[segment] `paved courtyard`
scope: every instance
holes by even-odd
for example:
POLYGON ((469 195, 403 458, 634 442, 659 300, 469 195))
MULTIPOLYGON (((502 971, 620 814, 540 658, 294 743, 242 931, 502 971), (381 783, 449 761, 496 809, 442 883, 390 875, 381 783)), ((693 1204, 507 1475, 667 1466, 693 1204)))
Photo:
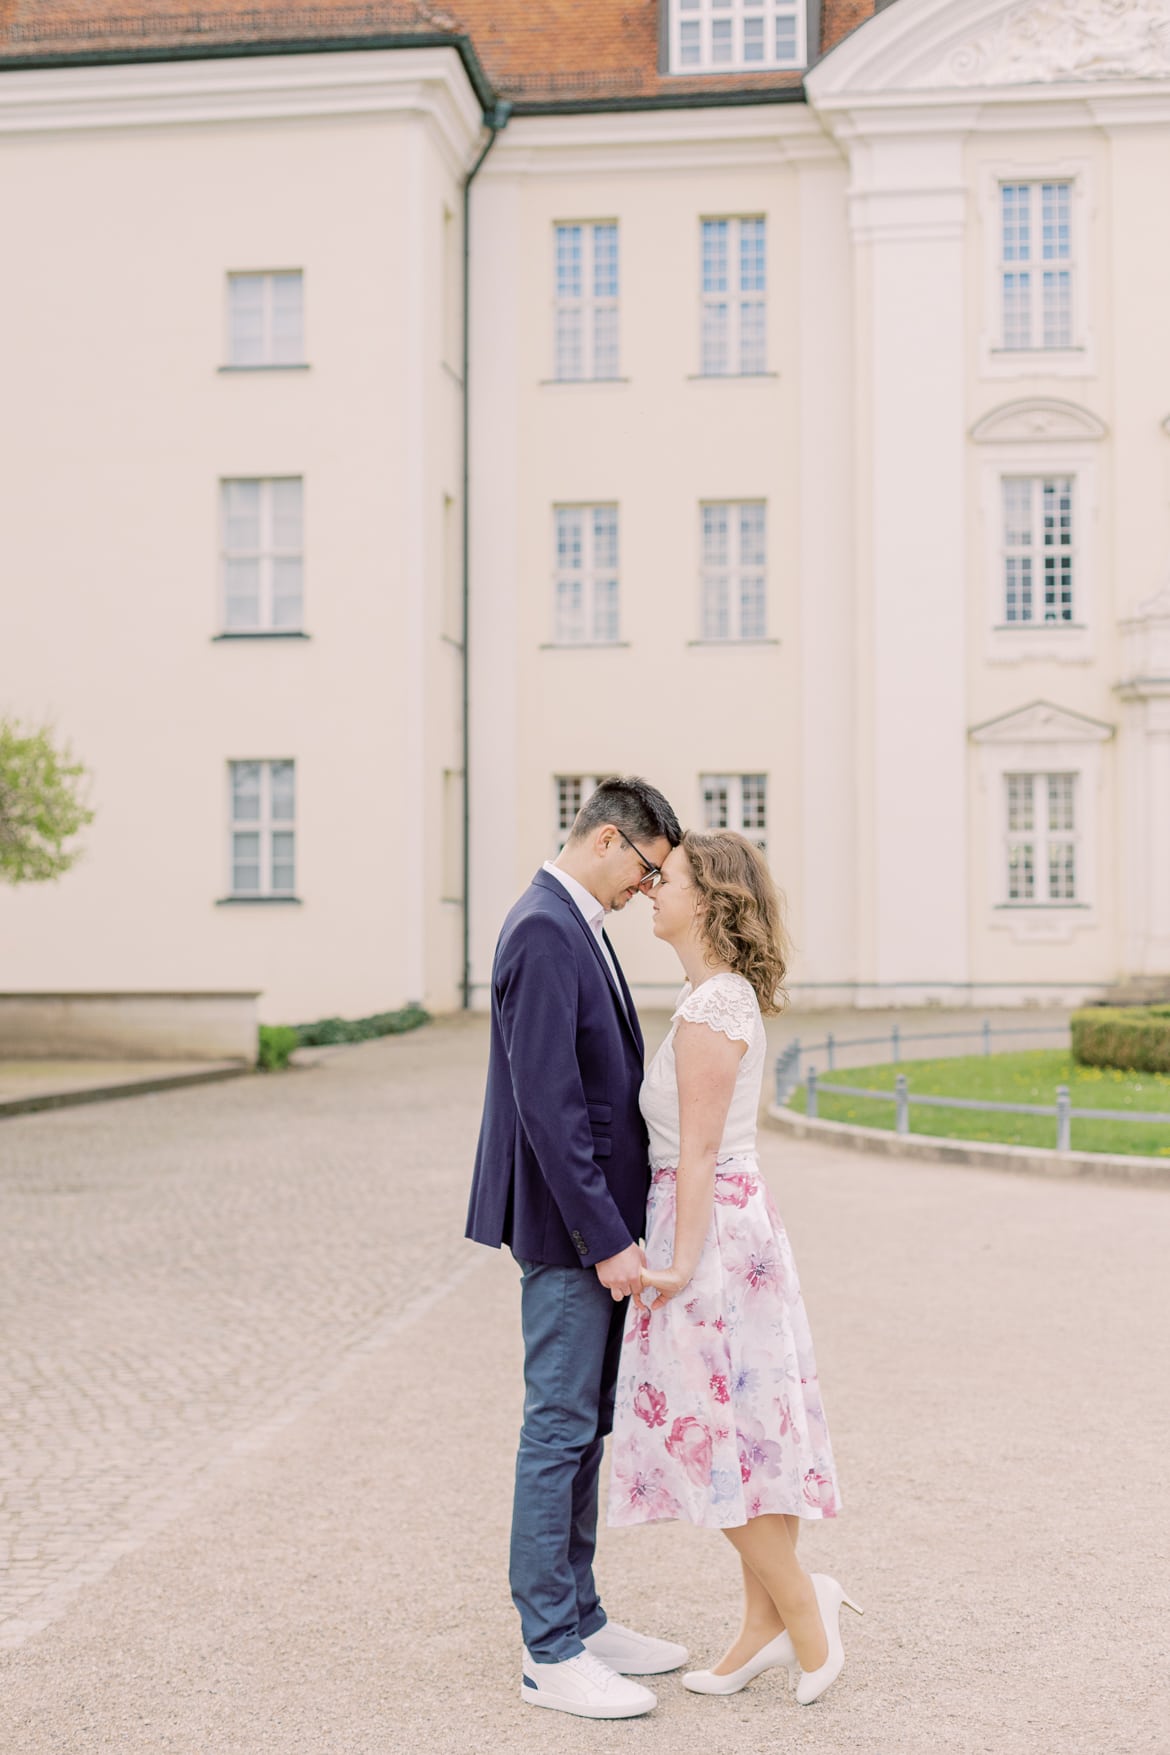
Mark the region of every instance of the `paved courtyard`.
MULTIPOLYGON (((848 1626, 847 1675, 822 1703, 802 1712, 770 1676, 725 1701, 692 1697, 666 1677, 654 1716, 619 1726, 525 1710, 518 1700, 518 1636, 505 1579, 511 1462, 519 1413, 516 1274, 508 1261, 460 1240, 486 1048, 483 1020, 460 1020, 330 1055, 309 1070, 9 1120, 0 1125, 0 1750, 5 1755, 414 1755, 542 1751, 729 1754, 747 1751, 1089 1755, 1170 1750, 1170 1542, 1166 1481, 1170 1434, 1170 1195, 874 1159, 763 1135, 763 1161, 792 1235, 810 1309, 847 1507, 843 1519, 808 1534, 808 1557, 839 1575, 868 1612, 848 1626)), ((732 1624, 736 1591, 731 1551, 717 1535, 665 1526, 603 1535, 600 1565, 610 1610, 623 1620, 689 1641, 697 1662, 711 1661, 732 1624)))

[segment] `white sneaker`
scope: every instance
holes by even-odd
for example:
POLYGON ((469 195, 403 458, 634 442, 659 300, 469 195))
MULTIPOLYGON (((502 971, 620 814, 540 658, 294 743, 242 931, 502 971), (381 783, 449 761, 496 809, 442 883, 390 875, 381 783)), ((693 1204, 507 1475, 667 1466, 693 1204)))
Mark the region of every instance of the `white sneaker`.
POLYGON ((680 1668, 687 1660, 688 1652, 685 1646, 644 1635, 611 1621, 583 1640, 586 1650, 616 1671, 626 1675, 647 1675, 660 1674, 680 1668))
POLYGON ((552 1664, 537 1664, 524 1648, 521 1698, 531 1705, 545 1707, 592 1719, 614 1719, 641 1716, 657 1705, 657 1698, 650 1690, 628 1680, 588 1651, 568 1660, 552 1664))

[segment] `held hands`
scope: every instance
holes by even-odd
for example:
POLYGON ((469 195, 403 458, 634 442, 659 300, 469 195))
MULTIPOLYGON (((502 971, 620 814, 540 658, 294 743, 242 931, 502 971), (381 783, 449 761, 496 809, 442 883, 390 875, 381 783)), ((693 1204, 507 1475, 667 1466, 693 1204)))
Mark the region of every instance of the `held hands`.
POLYGON ((638 1308, 648 1310, 664 1305, 687 1288, 693 1277, 693 1270, 673 1265, 669 1269, 650 1271, 644 1266, 641 1275, 641 1289, 634 1293, 634 1303, 638 1308), (654 1294, 651 1300, 644 1299, 643 1294, 648 1290, 654 1294))
POLYGON ((644 1280, 645 1253, 641 1245, 634 1243, 616 1255, 596 1263, 595 1270, 602 1286, 609 1290, 614 1301, 619 1301, 630 1295, 638 1296, 644 1280))

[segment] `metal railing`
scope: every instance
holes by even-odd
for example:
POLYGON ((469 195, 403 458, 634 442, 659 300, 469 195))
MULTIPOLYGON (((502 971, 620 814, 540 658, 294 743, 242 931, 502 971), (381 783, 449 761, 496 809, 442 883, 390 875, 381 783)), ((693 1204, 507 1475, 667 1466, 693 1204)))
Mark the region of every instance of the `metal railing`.
POLYGON ((1068 1085, 1057 1086, 1055 1105, 1043 1105, 990 1101, 944 1095, 915 1095, 910 1092, 906 1074, 897 1074, 893 1091, 836 1084, 828 1085, 820 1082, 815 1067, 809 1067, 806 1077, 806 1115, 812 1119, 818 1118, 818 1096, 828 1094, 895 1103, 895 1134, 906 1135, 910 1132, 910 1106, 1054 1117, 1056 1121, 1056 1152, 1070 1152, 1071 1119, 1170 1124, 1170 1113, 1150 1111, 1122 1111, 1072 1108, 1068 1085))
POLYGON ((884 1035, 870 1037, 837 1039, 830 1031, 822 1041, 805 1045, 797 1037, 782 1050, 775 1063, 775 1101, 778 1106, 785 1104, 792 1093, 803 1081, 801 1059, 814 1054, 825 1053, 828 1071, 834 1071, 836 1054, 839 1049, 889 1046, 891 1059, 895 1064, 902 1059, 901 1050, 906 1044, 961 1040, 980 1041, 985 1057, 992 1053, 992 1040, 1001 1038, 1042 1035, 1067 1037, 1069 1026, 1061 1024, 1041 1026, 993 1026, 986 1017, 978 1027, 964 1030, 903 1034, 896 1021, 884 1035))

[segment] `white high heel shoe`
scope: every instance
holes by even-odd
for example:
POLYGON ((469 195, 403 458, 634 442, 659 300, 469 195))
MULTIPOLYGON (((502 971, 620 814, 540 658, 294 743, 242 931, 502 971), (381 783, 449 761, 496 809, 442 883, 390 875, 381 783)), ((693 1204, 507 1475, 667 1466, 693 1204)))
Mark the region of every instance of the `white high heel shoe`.
POLYGON ((841 1606, 846 1605, 859 1614, 864 1613, 858 1604, 846 1595, 841 1585, 828 1575, 813 1574, 812 1579, 828 1644, 828 1655, 824 1664, 814 1671, 801 1673, 796 1686, 796 1699, 799 1704, 808 1705, 817 1700, 839 1676, 844 1664, 844 1654, 839 1625, 841 1606))
POLYGON ((722 1675, 709 1670, 690 1672, 682 1677, 683 1685, 693 1692, 708 1694, 728 1695, 739 1691, 766 1669, 783 1666, 788 1670, 790 1683, 799 1669, 797 1657, 789 1634, 785 1631, 760 1649, 748 1662, 731 1672, 722 1675))

